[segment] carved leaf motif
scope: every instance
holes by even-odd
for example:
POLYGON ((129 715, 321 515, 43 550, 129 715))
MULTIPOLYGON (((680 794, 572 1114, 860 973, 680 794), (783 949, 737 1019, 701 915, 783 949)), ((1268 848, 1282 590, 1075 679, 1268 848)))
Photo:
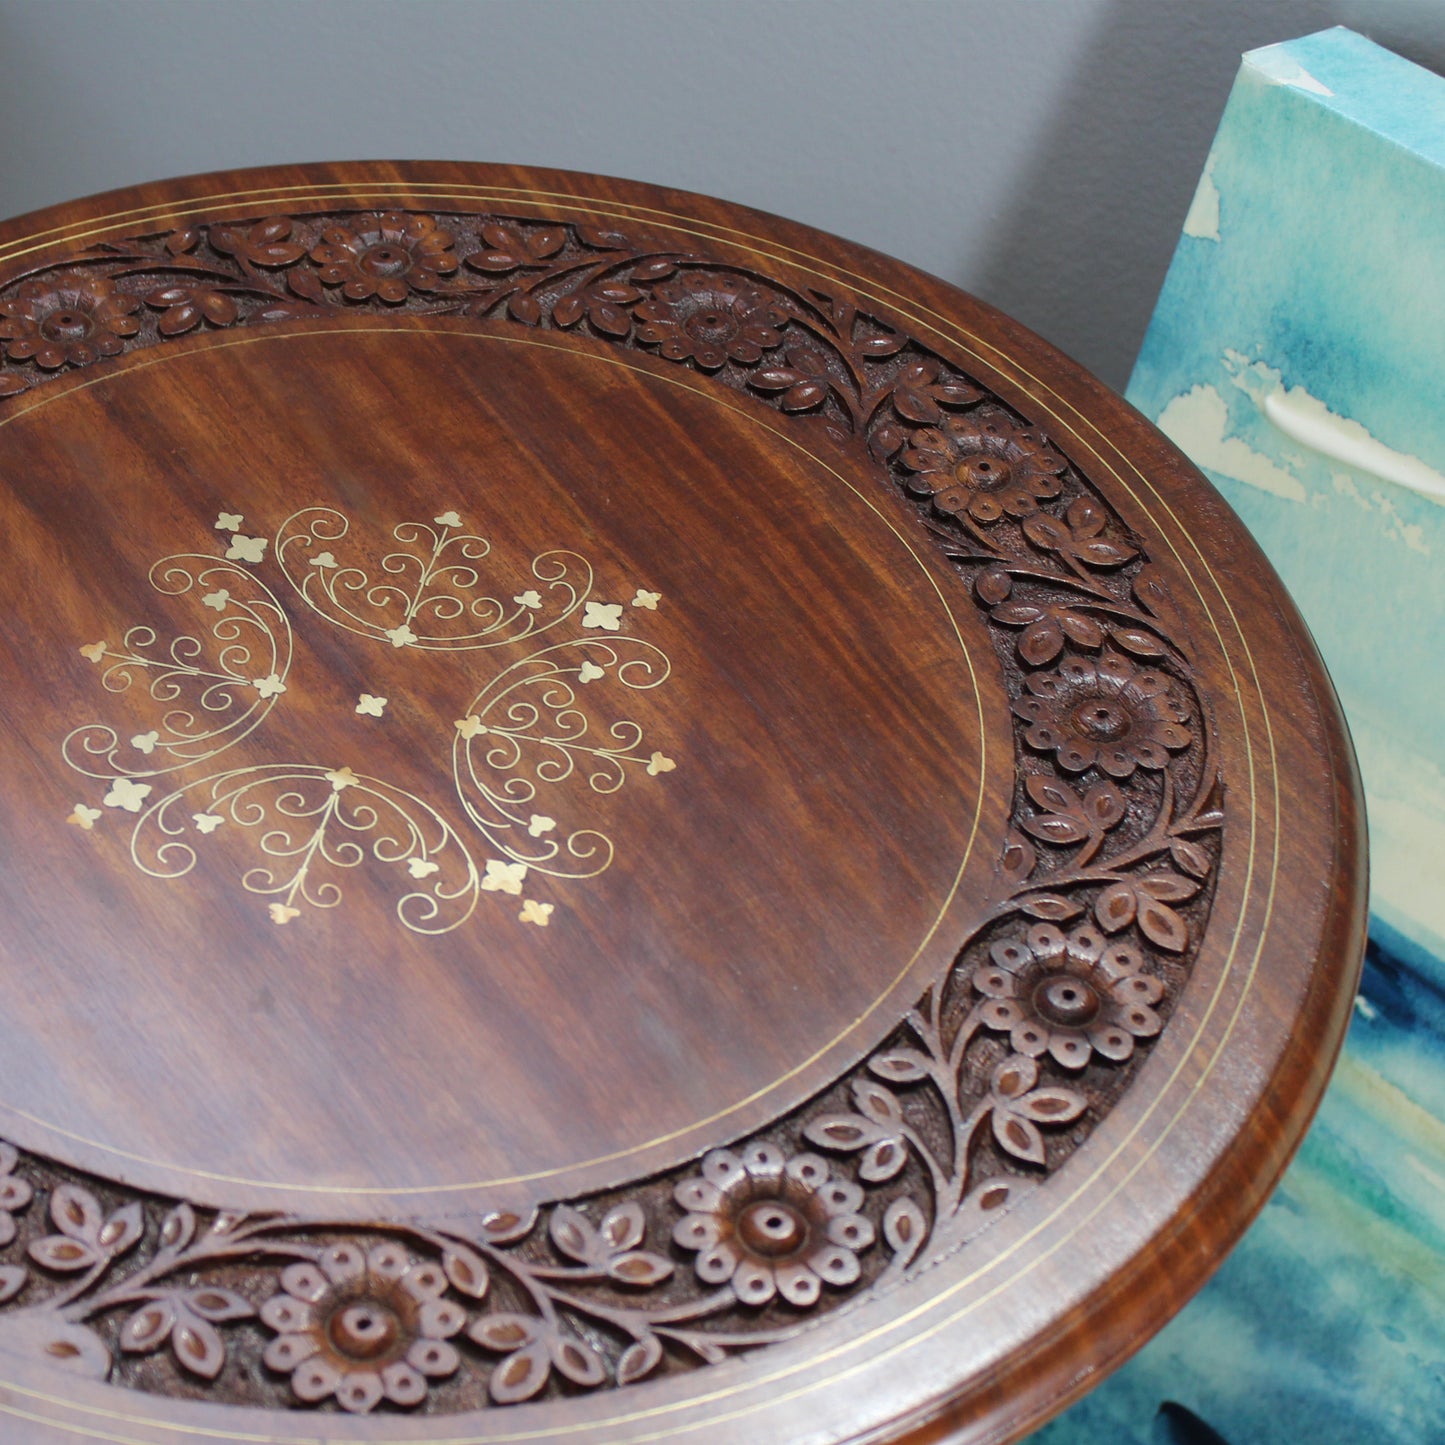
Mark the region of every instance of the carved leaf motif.
POLYGON ((1105 511, 1090 496, 1082 495, 1071 503, 1066 512, 1069 525, 1076 538, 1086 538, 1098 535, 1104 529, 1107 519, 1105 511))
POLYGON ((881 1182, 894 1177, 901 1171, 907 1160, 907 1146, 901 1138, 889 1137, 874 1142, 865 1150, 859 1165, 859 1176, 867 1182, 881 1182))
POLYGON ((1111 783, 1101 782, 1088 790, 1083 799, 1083 810, 1094 826, 1101 830, 1107 830, 1117 825, 1125 817, 1126 805, 1122 796, 1111 783))
POLYGON ((1103 626, 1090 617, 1082 613, 1070 610, 1058 613, 1060 626, 1070 640, 1081 647, 1093 649, 1102 645, 1106 634, 1103 626))
POLYGON ((627 237, 615 231, 596 225, 580 224, 576 229, 579 240, 585 245, 595 249, 609 250, 624 249, 630 244, 627 237))
POLYGON ((847 1152, 857 1151, 887 1136, 884 1130, 857 1114, 826 1115, 810 1121, 804 1128, 805 1137, 819 1146, 847 1152))
POLYGON ((1013 1111, 995 1108, 992 1115, 992 1125, 994 1137, 1003 1149, 1014 1157, 1029 1163, 1042 1164, 1046 1161, 1042 1135, 1035 1124, 1013 1111))
POLYGON ((1176 911, 1165 904, 1151 899, 1145 899, 1140 903, 1138 920, 1140 929, 1149 940, 1158 946, 1172 952, 1183 952, 1189 942, 1189 932, 1187 923, 1176 911))
POLYGON ((668 258, 657 258, 642 263, 632 268, 631 279, 635 282, 652 282, 664 279, 673 274, 677 268, 676 262, 668 258))
POLYGON ((1144 608, 1155 616, 1166 620, 1171 619, 1174 612, 1173 596, 1159 569, 1151 564, 1141 569, 1135 578, 1132 587, 1135 598, 1144 608))
POLYGON ((1122 565, 1136 555, 1135 549, 1127 545, 1095 538, 1080 545, 1075 550, 1080 558, 1095 567, 1110 567, 1122 565))
POLYGON ((528 291, 515 291, 507 302, 507 310, 512 319, 526 325, 535 326, 540 322, 542 313, 541 305, 535 295, 528 291))
POLYGON ((1103 515, 1092 502, 1078 513, 1082 525, 1073 525, 1075 509, 1087 499, 1080 498, 1070 510, 1070 520, 1068 524, 1046 512, 1038 512, 1025 518, 1022 525, 1025 536, 1037 547, 1073 557, 1095 568, 1110 568, 1119 566, 1137 555, 1137 550, 1128 544, 1104 539, 1096 534, 1104 525, 1103 515))
POLYGON ((292 222, 287 218, 277 216, 257 223, 248 228, 240 226, 222 226, 210 228, 210 242, 216 250, 257 266, 268 268, 278 268, 292 264, 305 254, 305 247, 287 240, 292 230, 292 222))
POLYGON ((1154 657, 1163 656, 1168 650, 1162 641, 1151 633, 1139 628, 1116 626, 1110 629, 1110 635, 1117 644, 1132 654, 1143 657, 1154 657))
POLYGON ((183 1294, 184 1305, 202 1319, 215 1323, 223 1323, 251 1317, 255 1312, 250 1303, 234 1291, 214 1286, 205 1286, 187 1291, 183 1294))
POLYGON ((1181 952, 1187 947, 1189 936, 1188 923, 1166 902, 1181 901, 1193 896, 1198 890, 1198 882, 1167 873, 1153 873, 1132 881, 1113 883, 1101 892, 1095 904, 1095 916, 1106 933, 1115 933, 1137 920, 1141 932, 1154 944, 1171 952, 1181 952))
POLYGON ((559 227, 548 227, 525 234, 517 227, 500 223, 482 225, 480 234, 491 250, 475 253, 466 258, 466 264, 472 268, 494 273, 505 273, 523 266, 541 263, 557 253, 565 245, 566 233, 559 227))
POLYGON ((597 282, 558 300, 553 309, 553 319, 559 327, 570 328, 578 324, 585 316, 596 330, 609 337, 624 338, 632 332, 632 317, 625 307, 641 299, 643 294, 634 287, 617 281, 597 282))
POLYGON ((1030 898, 1021 905, 1021 911, 1032 917, 1051 922, 1060 922, 1067 921, 1079 915, 1083 910, 1083 905, 1062 896, 1044 894, 1030 898))
POLYGON ((891 424, 885 424, 872 432, 869 439, 869 450, 879 462, 886 462, 903 448, 906 438, 901 429, 891 424))
POLYGON ((1081 798, 1065 783, 1047 775, 1033 774, 1026 779, 1026 789, 1032 801, 1047 811, 1023 820, 1021 825, 1032 835, 1044 841, 1064 845, 1094 840, 1096 848, 1103 834, 1122 820, 1127 808, 1117 789, 1107 782, 1096 784, 1081 798))
POLYGON ((808 347, 792 346, 785 351, 789 366, 764 368, 751 374, 748 379, 750 385, 766 392, 781 393, 780 404, 784 411, 792 413, 809 411, 822 404, 828 396, 831 380, 826 360, 817 352, 808 347))
POLYGON ((1044 608, 1030 603, 1009 603, 995 607, 991 615, 994 621, 1007 626, 1026 626, 1046 618, 1048 614, 1044 608))
POLYGON ((132 1202, 105 1218, 98 1202, 90 1192, 77 1185, 64 1184, 57 1187, 51 1197, 50 1216, 61 1233, 33 1241, 29 1247, 30 1256, 49 1269, 61 1272, 75 1272, 128 1250, 140 1237, 143 1219, 139 1201, 132 1202))
POLYGON ((937 362, 911 362, 902 368, 897 379, 893 398, 895 410, 906 420, 925 425, 938 425, 944 418, 943 407, 962 408, 981 400, 984 394, 981 390, 962 381, 940 376, 940 369, 937 362))
POLYGON ((236 1211, 224 1210, 217 1213, 208 1232, 210 1235, 219 1237, 233 1234, 249 1217, 246 1213, 236 1211))
POLYGON ((188 1203, 182 1202, 167 1213, 162 1223, 160 1231, 160 1242, 163 1249, 178 1252, 186 1248, 194 1237, 196 1226, 196 1219, 193 1209, 188 1203))
POLYGON ((21 1265, 0 1265, 0 1303, 4 1303, 18 1295, 28 1281, 28 1271, 21 1265))
POLYGON ((308 269, 296 268, 288 274, 287 283, 290 290, 299 297, 316 304, 322 304, 325 300, 325 289, 318 274, 308 269))
POLYGON ((1035 1059, 1026 1056, 1014 1055, 1007 1058, 996 1067, 991 1081, 994 1094, 999 1098, 1011 1102, 1018 1099, 1032 1089, 1038 1078, 1039 1068, 1035 1059))
POLYGON ((536 1224, 536 1212, 532 1211, 524 1215, 509 1211, 495 1211, 484 1216, 481 1222, 481 1228, 487 1240, 494 1244, 512 1243, 526 1236, 536 1224))
POLYGON ((869 1061, 869 1068, 878 1077, 893 1083, 906 1083, 918 1081, 928 1077, 927 1059, 925 1055, 914 1049, 903 1048, 889 1051, 876 1056, 869 1061))
POLYGON ((1032 666, 1040 666, 1053 660, 1062 650, 1065 638, 1064 630, 1058 621, 1050 616, 1026 628, 1018 643, 1018 651, 1023 660, 1032 666))
POLYGON ((537 1394, 545 1385, 551 1369, 552 1357, 545 1343, 538 1341, 510 1355, 493 1370, 488 1385, 490 1396, 498 1404, 519 1403, 537 1394))
POLYGON ((1069 529, 1065 524, 1051 514, 1039 512, 1024 519, 1023 530, 1028 539, 1036 546, 1046 550, 1062 550, 1066 548, 1070 539, 1069 529))
POLYGON ((860 342, 857 349, 860 354, 873 359, 884 359, 896 355, 906 344, 906 338, 894 332, 886 332, 866 338, 860 342))
POLYGON ((100 1229, 97 1242, 102 1250, 109 1255, 119 1255, 130 1249, 141 1238, 144 1222, 141 1206, 138 1201, 122 1207, 107 1219, 100 1229))
POLYGON ((1179 867, 1196 878, 1203 879, 1208 875, 1211 866, 1209 856, 1202 847, 1189 840, 1177 838, 1170 843, 1171 856, 1179 867))
POLYGON ((283 299, 266 305, 251 318, 252 323, 272 323, 323 315, 322 308, 301 300, 287 300, 283 299))
POLYGON ((1167 873, 1150 873, 1136 880, 1135 886, 1139 892, 1161 901, 1174 902, 1183 901, 1193 897, 1198 890, 1198 883, 1192 880, 1183 879, 1167 873))
POLYGON ((160 1347, 168 1337, 175 1320, 175 1307, 170 1299, 149 1301, 126 1320, 120 1332, 120 1348, 126 1353, 148 1353, 160 1347))
POLYGON ((53 1222, 60 1231, 71 1238, 89 1243, 96 1243, 103 1217, 100 1205, 89 1191, 71 1184, 63 1184, 55 1190, 51 1199, 50 1211, 53 1222))
POLYGON ((554 1244, 561 1253, 580 1263, 594 1264, 605 1254, 595 1228, 576 1210, 566 1204, 555 1207, 549 1222, 549 1232, 554 1244))
POLYGON ((611 1210, 603 1219, 600 1226, 600 1233, 610 1249, 616 1251, 636 1249, 644 1239, 646 1226, 645 1217, 640 1205, 634 1201, 628 1201, 611 1210))
POLYGON ((1043 841, 1063 845, 1081 842, 1090 836, 1091 830, 1086 822, 1081 819, 1062 814, 1042 814, 1023 819, 1021 824, 1029 833, 1043 841))
POLYGON ((901 1106, 896 1096, 889 1090, 880 1085, 866 1079, 857 1079, 852 1086, 852 1093, 858 1109, 876 1123, 891 1129, 901 1125, 903 1118, 901 1106))
POLYGON ((891 1203, 885 1211, 882 1223, 884 1238, 901 1265, 906 1265, 915 1257, 927 1236, 927 1222, 920 1207, 908 1196, 900 1196, 891 1203))
POLYGON ((233 1292, 219 1287, 206 1287, 174 1292, 149 1301, 127 1319, 120 1334, 121 1350, 130 1353, 151 1353, 169 1340, 176 1362, 189 1373, 204 1379, 214 1379, 223 1367, 226 1356, 224 1342, 213 1325, 250 1317, 254 1312, 248 1301, 233 1292))
POLYGON ((606 1379, 606 1369, 597 1353, 589 1346, 579 1341, 555 1335, 550 1343, 550 1351, 553 1363, 559 1372, 575 1384, 588 1388, 596 1387, 606 1379))
POLYGON ((539 260, 544 260, 550 258, 562 249, 566 241, 566 232, 561 226, 544 226, 532 232, 527 239, 527 246, 531 254, 539 260))
POLYGON ((454 1243, 443 1253, 442 1266, 450 1285, 469 1298, 480 1299, 486 1295, 489 1283, 489 1274, 486 1264, 478 1254, 462 1245, 454 1243))
POLYGON ((1026 791, 1034 803, 1049 812, 1063 814, 1083 820, 1084 816, 1082 804, 1078 796, 1068 784, 1051 776, 1042 774, 1030 774, 1025 781, 1026 791))
POLYGON ((674 1271, 673 1263, 662 1256, 648 1251, 630 1250, 611 1256, 607 1261, 606 1271, 609 1276, 623 1284, 639 1288, 649 1288, 669 1277, 674 1271))
POLYGON ((996 606, 1004 602, 1012 591, 1012 580, 1006 572, 999 568, 987 568, 980 572, 975 579, 974 586, 976 594, 981 602, 987 606, 996 606))
POLYGON ((205 1379, 214 1379, 220 1372, 225 1362, 225 1348, 219 1333, 211 1324, 188 1311, 179 1310, 171 1332, 172 1353, 179 1364, 191 1373, 205 1379))
POLYGON ((553 309, 553 318, 557 325, 568 329, 580 322, 586 311, 585 303, 579 294, 573 294, 559 299, 553 309))
POLYGON ((1094 910, 1099 925, 1108 933, 1115 933, 1126 927, 1134 921, 1138 907, 1136 894, 1132 885, 1124 882, 1117 882, 1105 888, 1096 900, 1094 910))
POLYGON ((29 1246, 29 1253, 35 1261, 49 1269, 59 1272, 74 1272, 88 1268, 99 1260, 98 1251, 88 1244, 65 1236, 52 1235, 33 1241, 29 1246))
POLYGON ((1086 1099, 1076 1091, 1055 1087, 1045 1087, 1034 1090, 1015 1102, 1014 1108, 1029 1119, 1045 1123, 1068 1123, 1081 1115, 1086 1107, 1086 1099))
POLYGON ((485 1349, 500 1353, 510 1353, 534 1344, 540 1339, 540 1322, 533 1317, 511 1312, 498 1312, 480 1317, 468 1330, 468 1336, 485 1349))
POLYGON ((663 1356, 662 1345, 656 1337, 649 1334, 628 1347, 619 1358, 617 1369, 617 1381, 619 1385, 628 1385, 641 1380, 653 1371, 661 1361, 663 1356))
POLYGON ((1032 873, 1037 861, 1037 853, 1031 844, 1018 833, 1012 831, 1007 838, 1000 866, 1004 878, 1011 883, 1020 884, 1032 873))

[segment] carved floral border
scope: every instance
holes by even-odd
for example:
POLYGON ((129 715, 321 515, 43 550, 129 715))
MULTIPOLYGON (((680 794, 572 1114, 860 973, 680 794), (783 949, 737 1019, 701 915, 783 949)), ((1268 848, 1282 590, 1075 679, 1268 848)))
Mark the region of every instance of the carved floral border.
POLYGON ((844 291, 790 285, 641 232, 511 217, 351 211, 203 225, 96 246, 0 287, 0 398, 125 351, 201 331, 369 312, 489 318, 504 325, 580 333, 686 367, 765 406, 872 467, 972 593, 992 639, 1015 712, 1016 778, 1014 820, 998 863, 1003 898, 939 979, 858 1070, 762 1132, 660 1176, 525 1216, 498 1212, 436 1226, 217 1212, 130 1191, 3 1145, 0 1157, 0 1340, 133 1388, 262 1406, 451 1412, 635 1383, 776 1341, 954 1251, 1058 1168, 1112 1107, 1171 1013, 1205 929, 1224 820, 1222 790, 1178 612, 1140 540, 1041 430, 940 356, 858 306, 844 291))

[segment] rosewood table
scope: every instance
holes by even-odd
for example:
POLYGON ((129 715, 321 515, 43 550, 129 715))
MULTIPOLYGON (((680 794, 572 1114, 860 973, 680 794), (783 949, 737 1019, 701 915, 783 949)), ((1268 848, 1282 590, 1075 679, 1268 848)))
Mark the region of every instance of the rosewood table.
POLYGON ((225 174, 134 188, 0 227, 1 904, 6 1020, 0 1082, 0 1437, 35 1442, 659 1442, 1001 1441, 1038 1424, 1140 1344, 1194 1291, 1258 1210, 1310 1119, 1347 1021, 1362 944, 1363 826, 1349 746, 1326 676, 1281 586, 1227 507, 1158 432, 1075 365, 990 308, 905 266, 796 225, 695 196, 592 177, 464 165, 366 164, 225 174))

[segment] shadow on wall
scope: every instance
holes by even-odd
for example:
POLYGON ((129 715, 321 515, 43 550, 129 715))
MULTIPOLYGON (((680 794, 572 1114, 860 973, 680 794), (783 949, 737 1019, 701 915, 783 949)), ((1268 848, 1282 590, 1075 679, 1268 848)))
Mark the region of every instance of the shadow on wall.
POLYGON ((964 284, 1042 334, 1121 392, 1129 376, 1243 51, 1342 23, 1431 70, 1445 71, 1445 30, 1440 7, 1408 0, 1223 0, 1186 5, 1147 0, 1114 0, 1093 32, 1091 48, 1078 62, 1028 168, 1006 197, 989 244, 964 284))

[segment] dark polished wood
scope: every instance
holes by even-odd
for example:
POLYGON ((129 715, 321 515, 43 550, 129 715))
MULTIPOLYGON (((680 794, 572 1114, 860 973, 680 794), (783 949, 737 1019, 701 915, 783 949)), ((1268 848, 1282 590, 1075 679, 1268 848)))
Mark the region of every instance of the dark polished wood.
POLYGON ((1256 1213, 1310 1120, 1347 1022, 1362 945, 1364 846, 1354 762, 1328 679, 1277 578, 1219 497, 1140 416, 1036 337, 957 290, 841 241, 710 199, 594 177, 452 164, 369 164, 219 174, 117 192, 0 226, 0 527, 6 540, 0 899, 9 1022, 0 1075, 0 1417, 24 1440, 869 1441, 1005 1440, 1039 1423, 1136 1348, 1192 1294, 1256 1213))

